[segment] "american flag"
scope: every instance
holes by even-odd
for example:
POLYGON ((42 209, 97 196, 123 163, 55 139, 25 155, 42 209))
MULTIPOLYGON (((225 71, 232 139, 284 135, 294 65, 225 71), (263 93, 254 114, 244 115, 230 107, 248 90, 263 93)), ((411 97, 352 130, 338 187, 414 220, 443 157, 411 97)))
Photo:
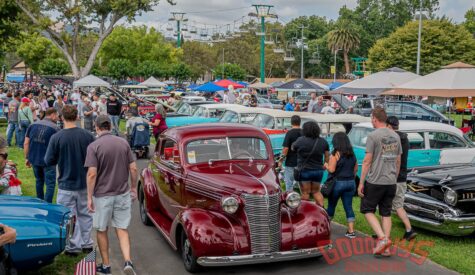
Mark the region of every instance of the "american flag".
POLYGON ((90 253, 77 264, 76 267, 75 275, 95 275, 96 273, 96 251, 95 249, 90 253))

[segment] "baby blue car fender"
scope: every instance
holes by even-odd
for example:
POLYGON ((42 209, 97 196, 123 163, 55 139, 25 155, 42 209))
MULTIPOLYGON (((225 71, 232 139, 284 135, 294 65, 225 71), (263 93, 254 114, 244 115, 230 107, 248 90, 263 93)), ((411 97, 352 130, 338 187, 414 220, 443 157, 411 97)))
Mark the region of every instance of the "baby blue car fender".
POLYGON ((26 270, 34 270, 51 263, 57 255, 63 251, 67 242, 73 231, 75 223, 75 219, 68 208, 60 205, 47 203, 39 199, 28 197, 0 195, 0 222, 15 229, 17 234, 16 243, 7 245, 4 247, 9 256, 9 260, 14 268, 21 271, 26 270))

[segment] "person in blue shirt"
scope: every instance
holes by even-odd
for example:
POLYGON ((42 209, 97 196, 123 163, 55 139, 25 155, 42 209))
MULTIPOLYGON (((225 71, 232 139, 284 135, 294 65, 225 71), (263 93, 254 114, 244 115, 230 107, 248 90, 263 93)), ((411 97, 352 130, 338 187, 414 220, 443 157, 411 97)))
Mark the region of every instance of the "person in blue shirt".
POLYGON ((294 111, 295 106, 294 105, 294 99, 292 96, 290 99, 289 97, 289 101, 285 106, 285 111, 294 111))
POLYGON ((26 161, 25 165, 29 168, 33 168, 34 175, 36 179, 36 191, 37 197, 47 202, 52 203, 55 190, 56 180, 56 165, 46 165, 44 158, 47 148, 51 138, 59 129, 56 123, 59 117, 57 111, 53 108, 48 108, 45 113, 45 118, 34 123, 27 128, 24 145, 24 154, 26 161), (45 195, 44 188, 46 184, 46 193, 45 195))

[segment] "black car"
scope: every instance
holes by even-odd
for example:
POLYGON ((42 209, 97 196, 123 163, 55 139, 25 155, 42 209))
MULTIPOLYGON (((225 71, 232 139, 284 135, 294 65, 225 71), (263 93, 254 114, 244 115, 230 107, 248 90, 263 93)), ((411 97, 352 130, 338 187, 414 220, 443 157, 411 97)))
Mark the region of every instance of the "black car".
POLYGON ((435 110, 424 104, 416 102, 406 101, 385 101, 381 98, 358 98, 353 105, 355 113, 365 116, 370 116, 372 110, 377 106, 381 106, 385 108, 387 114, 391 116, 395 116, 402 120, 424 120, 445 123, 449 123, 453 125, 453 120, 451 120, 441 113, 435 110))
POLYGON ((475 164, 468 164, 464 165, 450 165, 427 168, 418 168, 408 174, 408 183, 404 206, 413 225, 418 227, 448 235, 457 236, 472 235, 475 231, 475 164))

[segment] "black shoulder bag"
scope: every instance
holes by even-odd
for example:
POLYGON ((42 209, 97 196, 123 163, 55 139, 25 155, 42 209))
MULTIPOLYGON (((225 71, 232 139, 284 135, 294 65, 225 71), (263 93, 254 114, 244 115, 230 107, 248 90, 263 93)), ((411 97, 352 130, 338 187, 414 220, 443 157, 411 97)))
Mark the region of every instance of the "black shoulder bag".
POLYGON ((318 137, 316 141, 314 144, 312 149, 310 153, 307 157, 301 164, 294 168, 294 180, 300 182, 301 180, 301 173, 304 168, 306 163, 309 159, 315 150, 316 147, 319 141, 319 139, 318 137))
POLYGON ((329 197, 333 190, 337 179, 336 176, 336 172, 338 169, 339 160, 341 159, 341 155, 339 159, 338 159, 336 168, 334 173, 329 173, 328 171, 328 176, 325 182, 322 186, 321 188, 321 192, 324 197, 329 197))

